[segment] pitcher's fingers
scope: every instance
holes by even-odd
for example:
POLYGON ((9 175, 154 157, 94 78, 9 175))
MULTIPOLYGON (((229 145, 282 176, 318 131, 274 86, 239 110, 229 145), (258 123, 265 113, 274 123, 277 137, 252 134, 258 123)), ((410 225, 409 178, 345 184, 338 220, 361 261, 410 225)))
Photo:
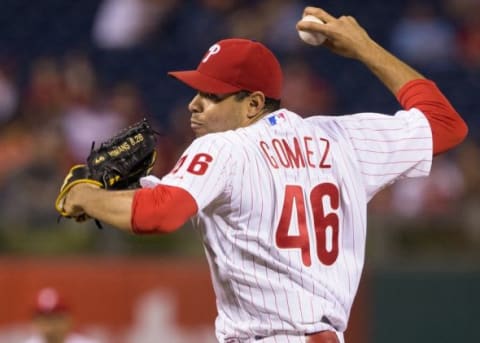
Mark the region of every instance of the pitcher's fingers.
POLYGON ((304 9, 303 16, 308 15, 312 15, 317 17, 326 23, 336 19, 336 18, 321 8, 308 6, 304 9))

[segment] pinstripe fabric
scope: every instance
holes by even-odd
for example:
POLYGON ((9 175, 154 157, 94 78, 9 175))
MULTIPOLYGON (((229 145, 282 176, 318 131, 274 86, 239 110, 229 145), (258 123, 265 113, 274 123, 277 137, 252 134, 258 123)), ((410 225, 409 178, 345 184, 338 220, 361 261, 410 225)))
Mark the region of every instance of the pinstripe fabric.
POLYGON ((368 200, 383 187, 400 178, 424 176, 429 173, 432 151, 431 131, 422 113, 415 109, 399 112, 392 116, 369 113, 338 117, 321 116, 304 119, 293 113, 283 109, 246 128, 203 136, 195 140, 184 154, 184 162, 176 172, 167 175, 160 181, 165 184, 182 187, 196 199, 199 211, 193 221, 202 236, 217 298, 218 316, 216 322, 217 339, 221 342, 237 342, 250 341, 254 336, 265 337, 275 334, 300 334, 332 329, 342 332, 346 329, 349 313, 358 285, 363 266, 366 235, 366 208, 368 200), (281 247, 277 245, 281 213, 286 199, 293 200, 289 214, 287 236, 298 236, 302 229, 300 222, 305 221, 308 240, 304 246, 281 247), (338 236, 332 227, 325 228, 325 243, 314 227, 325 225, 317 221, 319 207, 325 215, 330 214, 338 219, 338 236), (334 195, 315 197, 317 190, 338 190, 339 204, 335 206, 334 195), (339 254, 325 264, 320 251, 324 251, 328 258, 336 245, 339 254), (295 191, 296 198, 289 198, 286 193, 287 186, 295 191), (199 154, 211 156, 211 162, 198 158, 199 154), (310 266, 302 258, 302 253, 310 256, 310 266), (339 238, 337 245, 333 237, 339 238), (317 187, 326 184, 326 188, 317 187))

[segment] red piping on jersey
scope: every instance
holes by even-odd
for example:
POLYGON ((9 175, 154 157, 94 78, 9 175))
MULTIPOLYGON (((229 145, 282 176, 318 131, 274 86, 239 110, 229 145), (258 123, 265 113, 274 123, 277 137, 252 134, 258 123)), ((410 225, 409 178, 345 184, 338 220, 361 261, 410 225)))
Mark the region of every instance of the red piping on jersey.
POLYGON ((436 155, 444 152, 456 146, 464 140, 468 132, 468 128, 466 124, 447 99, 438 88, 435 83, 430 80, 422 79, 417 79, 407 83, 397 92, 397 98, 401 105, 406 109, 416 108, 423 112, 429 122, 432 131, 433 147, 433 154, 436 155))
POLYGON ((197 205, 193 197, 185 190, 178 187, 163 185, 159 185, 153 188, 145 188, 137 190, 134 194, 132 205, 132 214, 131 223, 132 231, 139 234, 156 233, 166 233, 174 231, 182 226, 189 218, 197 213, 198 209, 197 205))

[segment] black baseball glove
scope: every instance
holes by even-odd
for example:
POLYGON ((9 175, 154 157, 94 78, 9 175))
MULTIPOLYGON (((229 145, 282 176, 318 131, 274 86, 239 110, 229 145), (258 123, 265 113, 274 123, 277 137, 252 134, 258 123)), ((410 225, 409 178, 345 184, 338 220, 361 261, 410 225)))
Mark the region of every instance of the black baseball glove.
POLYGON ((56 200, 55 206, 58 212, 64 217, 68 216, 63 208, 63 204, 65 196, 73 186, 79 183, 90 183, 106 189, 115 189, 117 190, 138 188, 140 178, 149 174, 152 169, 156 159, 156 133, 145 118, 144 119, 123 130, 103 143, 96 150, 93 142, 91 151, 86 161, 86 164, 76 165, 71 168, 64 181, 56 200))
POLYGON ((87 158, 87 167, 89 171, 89 178, 100 181, 106 189, 129 189, 139 187, 139 179, 149 174, 156 160, 156 153, 155 149, 156 143, 155 132, 145 119, 121 131, 107 141, 102 143, 98 149, 94 149, 93 144, 91 152, 87 158))

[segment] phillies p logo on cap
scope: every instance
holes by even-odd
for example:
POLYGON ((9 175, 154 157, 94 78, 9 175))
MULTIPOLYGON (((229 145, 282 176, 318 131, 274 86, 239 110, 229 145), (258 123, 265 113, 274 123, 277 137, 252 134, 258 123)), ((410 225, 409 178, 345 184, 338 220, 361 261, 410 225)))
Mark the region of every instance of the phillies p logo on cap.
POLYGON ((208 60, 211 56, 216 54, 220 52, 221 48, 219 44, 213 44, 208 50, 208 51, 205 56, 202 60, 203 63, 207 62, 208 60))

